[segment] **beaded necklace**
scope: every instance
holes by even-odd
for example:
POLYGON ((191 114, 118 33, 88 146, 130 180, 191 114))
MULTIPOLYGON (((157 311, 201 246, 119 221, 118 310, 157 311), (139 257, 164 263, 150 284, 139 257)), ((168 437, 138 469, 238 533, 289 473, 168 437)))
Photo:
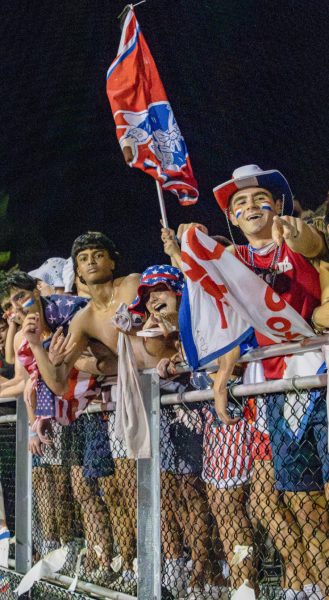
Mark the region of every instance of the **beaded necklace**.
MULTIPOLYGON (((252 268, 253 272, 262 278, 269 285, 273 288, 275 284, 276 277, 278 272, 277 267, 281 254, 282 246, 276 246, 270 265, 266 268, 256 267, 254 263, 254 253, 258 251, 252 247, 249 243, 248 246, 248 262, 244 257, 240 251, 234 239, 230 221, 228 214, 228 208, 224 212, 226 219, 231 239, 236 253, 244 264, 252 268)), ((282 202, 281 217, 284 213, 285 197, 283 193, 282 198, 282 202)))
POLYGON ((277 267, 281 254, 282 246, 276 246, 274 250, 273 255, 271 262, 268 267, 259 267, 255 266, 254 258, 254 254, 258 251, 249 244, 248 245, 248 250, 249 264, 256 275, 260 277, 269 285, 273 288, 274 286, 276 277, 278 272, 277 267))

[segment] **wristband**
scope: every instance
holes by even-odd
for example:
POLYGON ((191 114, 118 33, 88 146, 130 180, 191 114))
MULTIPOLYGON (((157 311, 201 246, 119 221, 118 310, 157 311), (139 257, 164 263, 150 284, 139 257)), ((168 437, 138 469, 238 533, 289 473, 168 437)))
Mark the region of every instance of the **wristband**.
POLYGON ((29 427, 29 439, 30 439, 37 436, 38 438, 38 434, 37 433, 33 431, 31 427, 29 427))

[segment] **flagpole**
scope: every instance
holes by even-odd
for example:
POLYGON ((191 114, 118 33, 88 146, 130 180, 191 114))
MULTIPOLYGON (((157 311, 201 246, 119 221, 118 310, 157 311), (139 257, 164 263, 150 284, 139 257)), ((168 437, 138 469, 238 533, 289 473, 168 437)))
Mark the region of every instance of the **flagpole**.
POLYGON ((162 221, 162 223, 164 228, 168 228, 168 222, 165 204, 161 184, 156 179, 156 185, 159 203, 162 221))

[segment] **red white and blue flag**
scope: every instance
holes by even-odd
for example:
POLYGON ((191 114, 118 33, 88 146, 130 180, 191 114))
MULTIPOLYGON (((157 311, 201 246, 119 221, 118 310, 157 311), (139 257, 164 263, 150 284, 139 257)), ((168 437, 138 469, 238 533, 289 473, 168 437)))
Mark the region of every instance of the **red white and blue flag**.
MULTIPOLYGON (((297 341, 313 336, 314 332, 301 315, 267 284, 220 244, 194 227, 185 232, 182 239, 182 264, 186 279, 179 314, 179 329, 189 365, 194 369, 204 366, 237 346, 249 342, 253 331, 260 332, 275 343, 297 341)), ((324 370, 324 354, 319 350, 284 357, 282 378, 313 375, 324 370)), ((285 421, 295 438, 301 438, 316 398, 314 394, 303 393, 297 401, 293 393, 294 400, 287 401, 284 410, 285 421)), ((252 368, 247 375, 251 384, 252 368)), ((255 371, 258 377, 262 376, 259 370, 255 371)), ((255 367, 255 363, 248 364, 255 367)))
POLYGON ((253 330, 258 331, 274 342, 283 342, 300 341, 304 338, 313 336, 314 332, 302 316, 267 284, 221 245, 194 226, 185 232, 182 239, 182 264, 186 279, 180 311, 180 329, 189 364, 194 368, 205 365, 248 339, 253 330))
POLYGON ((130 8, 125 19, 117 56, 109 68, 107 75, 107 93, 115 120, 117 137, 127 163, 132 167, 136 167, 149 174, 160 183, 163 190, 169 190, 178 196, 181 205, 190 205, 196 203, 198 198, 197 182, 194 177, 185 141, 176 122, 172 109, 167 97, 156 66, 132 8, 130 8))

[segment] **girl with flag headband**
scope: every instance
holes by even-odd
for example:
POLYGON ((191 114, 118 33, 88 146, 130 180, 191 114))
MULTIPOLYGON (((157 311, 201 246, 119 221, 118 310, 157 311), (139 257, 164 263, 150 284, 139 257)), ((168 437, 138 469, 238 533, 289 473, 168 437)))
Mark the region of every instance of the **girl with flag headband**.
MULTIPOLYGON (((186 598, 194 598, 203 585, 205 567, 209 557, 208 545, 209 541, 208 520, 209 516, 204 488, 201 480, 202 460, 202 443, 203 439, 201 409, 195 408, 188 411, 182 407, 175 409, 169 407, 161 411, 160 422, 160 438, 161 476, 163 493, 162 512, 162 539, 165 561, 164 565, 163 584, 171 593, 175 594, 187 587, 183 542, 186 537, 192 553, 193 567, 191 577, 188 583, 186 598), (174 508, 177 503, 195 525, 188 533, 177 517, 174 508)), ((159 331, 158 335, 168 340, 172 345, 175 356, 171 359, 165 358, 160 361, 159 368, 163 376, 168 377, 168 371, 174 374, 176 360, 183 360, 177 356, 175 344, 178 337, 177 322, 177 314, 184 285, 184 276, 178 268, 170 265, 154 265, 149 267, 142 273, 136 297, 128 309, 132 314, 137 314, 145 318, 144 327, 159 331), (174 323, 175 329, 170 327, 174 323)), ((164 393, 175 391, 185 391, 189 382, 189 374, 174 380, 161 379, 160 386, 164 393)), ((139 334, 143 335, 144 328, 139 334)))
POLYGON ((184 281, 184 277, 181 271, 177 268, 171 265, 154 265, 149 267, 142 273, 136 297, 129 307, 129 311, 139 314, 145 315, 146 311, 145 300, 145 293, 149 293, 148 289, 160 284, 164 284, 168 290, 174 291, 177 296, 182 296, 184 281))

